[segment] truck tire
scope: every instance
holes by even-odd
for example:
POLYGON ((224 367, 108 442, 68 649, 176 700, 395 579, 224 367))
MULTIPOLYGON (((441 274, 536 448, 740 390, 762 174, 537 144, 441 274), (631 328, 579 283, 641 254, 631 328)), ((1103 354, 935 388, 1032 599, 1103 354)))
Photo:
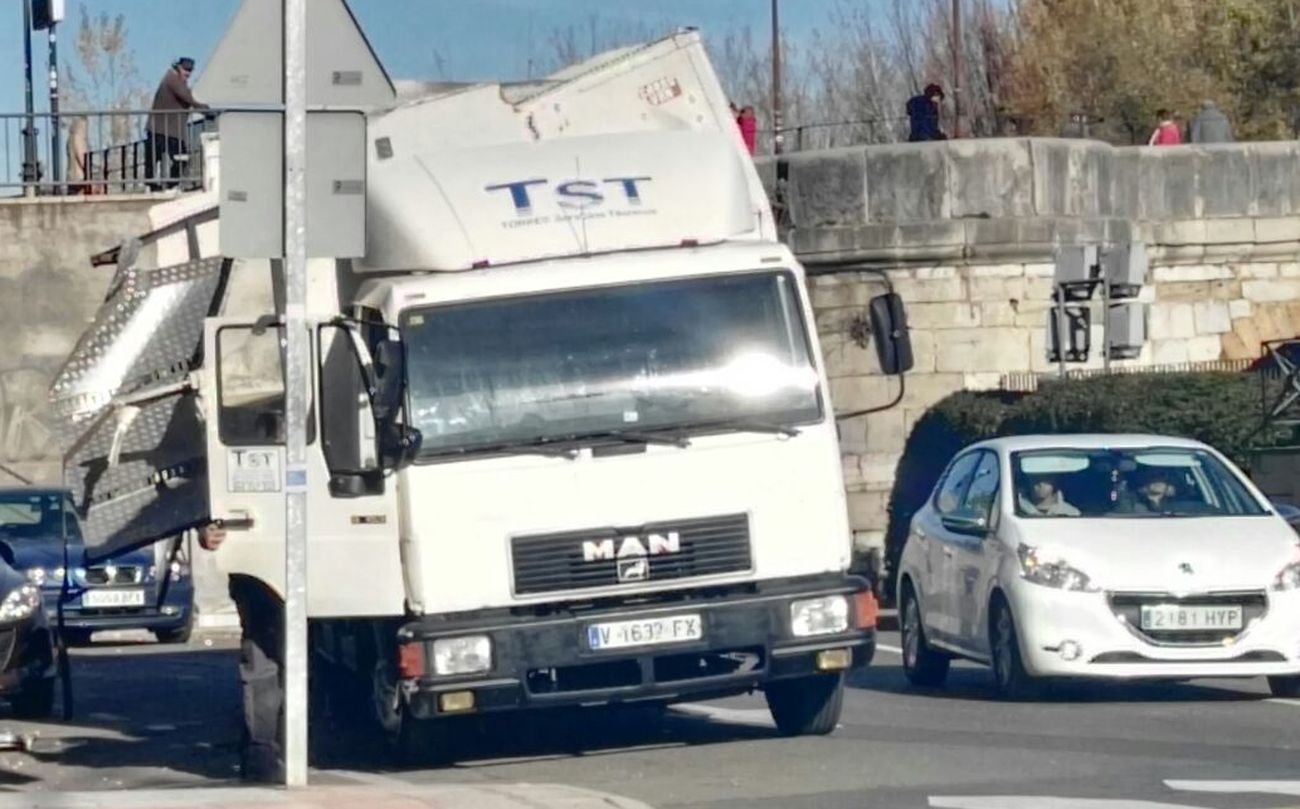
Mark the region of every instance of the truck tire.
POLYGON ((1300 676, 1270 676, 1267 679, 1270 690, 1274 697, 1283 698, 1292 698, 1300 696, 1300 676))
POLYGON ((899 619, 904 673, 910 684, 920 687, 937 687, 944 683, 948 674, 951 660, 948 656, 931 648, 925 639, 924 623, 919 600, 910 581, 904 581, 899 612, 899 619))
POLYGON ((779 732, 788 737, 830 734, 837 726, 842 712, 844 689, 844 678, 842 674, 832 675, 817 675, 790 680, 776 681, 765 686, 765 695, 771 714, 779 732))
POLYGON ((56 678, 46 677, 29 683, 23 686, 21 690, 11 696, 10 700, 15 717, 22 719, 44 719, 50 717, 53 713, 56 689, 56 678))

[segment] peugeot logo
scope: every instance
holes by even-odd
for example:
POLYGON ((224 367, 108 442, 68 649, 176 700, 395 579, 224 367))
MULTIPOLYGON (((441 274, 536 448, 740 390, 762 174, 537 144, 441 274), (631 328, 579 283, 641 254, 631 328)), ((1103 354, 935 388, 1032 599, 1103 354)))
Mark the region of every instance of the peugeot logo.
POLYGON ((1188 575, 1192 575, 1195 573, 1194 569, 1190 563, 1184 562, 1179 564, 1179 570, 1184 574, 1188 575))

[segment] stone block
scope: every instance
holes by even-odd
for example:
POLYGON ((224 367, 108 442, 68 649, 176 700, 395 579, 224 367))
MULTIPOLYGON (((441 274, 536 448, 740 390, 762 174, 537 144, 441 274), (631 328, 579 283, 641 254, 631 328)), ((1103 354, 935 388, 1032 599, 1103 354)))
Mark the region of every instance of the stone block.
POLYGON ((937 267, 926 267, 916 268, 911 275, 917 280, 940 280, 957 278, 959 275, 958 269, 953 266, 941 266, 937 267))
POLYGON ((1232 265, 1231 269, 1235 272, 1236 276, 1242 280, 1258 280, 1275 278, 1279 277, 1279 266, 1274 263, 1245 263, 1232 265))
POLYGON ((1188 339, 1169 339, 1167 340, 1156 340, 1152 342, 1152 353, 1151 362, 1156 365, 1179 365, 1189 362, 1188 339))
POLYGON ((854 531, 881 530, 886 527, 888 519, 887 505, 888 501, 886 493, 877 491, 852 491, 847 493, 847 501, 850 526, 854 531))
POLYGON ((1191 220, 1157 220, 1152 222, 1150 226, 1151 234, 1151 242, 1155 245, 1203 245, 1206 241, 1206 221, 1199 219, 1191 220))
POLYGON ((979 325, 990 327, 1014 326, 1021 325, 1018 321, 1018 307, 1008 302, 982 302, 977 304, 979 325))
POLYGON ((850 376, 877 375, 881 374, 877 356, 873 347, 862 348, 846 335, 829 335, 821 338, 823 355, 827 376, 831 378, 850 376))
POLYGON ((1029 342, 1027 330, 1016 328, 982 328, 978 329, 954 329, 935 332, 936 358, 936 370, 940 372, 970 373, 984 371, 996 372, 1023 371, 1029 368, 1029 342))
POLYGON ((1220 337, 1216 335, 1194 337, 1186 342, 1186 348, 1189 362, 1195 363, 1200 362, 1212 362, 1221 359, 1222 353, 1222 342, 1220 337))
POLYGON ((1185 303, 1162 303, 1151 306, 1149 317, 1149 328, 1150 338, 1154 340, 1163 340, 1192 337, 1196 335, 1195 312, 1193 304, 1185 303))
POLYGON ((859 457, 858 462, 861 477, 865 484, 869 486, 892 488, 901 454, 892 452, 869 452, 859 457))
POLYGON ((1222 351, 1224 359, 1233 360, 1254 359, 1259 356, 1259 345, 1248 346, 1237 333, 1222 334, 1221 343, 1222 351))
POLYGON ((951 213, 945 143, 885 145, 864 149, 869 223, 920 222, 951 219, 951 213))
POLYGON ((1246 299, 1256 303, 1279 301, 1288 301, 1300 299, 1300 280, 1255 280, 1242 282, 1242 294, 1246 299))
POLYGON ((1287 216, 1283 217, 1264 217, 1253 220, 1255 232, 1253 241, 1260 243, 1300 241, 1300 216, 1287 216))
POLYGON ((971 267, 968 272, 969 277, 973 279, 994 278, 1023 278, 1025 274, 1025 266, 1020 264, 1009 264, 1007 265, 980 265, 971 267))
POLYGON ((887 290, 883 283, 875 283, 840 283, 832 284, 814 283, 810 285, 810 297, 812 305, 815 309, 826 309, 838 307, 865 307, 872 297, 887 290))
POLYGON ((1150 272, 1150 280, 1156 283, 1178 283, 1215 281, 1232 279, 1235 275, 1231 268, 1219 265, 1182 265, 1178 266, 1166 266, 1154 267, 1150 272))
POLYGON ((1171 303, 1178 302, 1197 302, 1209 300, 1228 300, 1241 297, 1241 282, 1233 280, 1216 281, 1181 283, 1167 283, 1156 286, 1152 292, 1152 300, 1171 303))
POLYGON ((1194 309, 1195 331, 1197 335, 1223 334, 1232 330, 1231 316, 1228 303, 1224 301, 1209 301, 1193 304, 1194 309))
POLYGON ((1035 263, 1023 265, 1025 277, 1037 279, 1053 279, 1055 275, 1055 264, 1049 263, 1035 263))
POLYGON ((865 307, 861 306, 847 307, 819 308, 814 310, 815 325, 818 333, 823 335, 832 334, 846 335, 857 317, 865 317, 865 307))
POLYGON ((862 456, 855 453, 845 453, 841 455, 842 475, 845 487, 848 488, 864 486, 865 482, 860 464, 860 460, 862 456))
POLYGON ((1279 276, 1283 278, 1300 278, 1300 263, 1294 262, 1286 262, 1278 265, 1279 276))
POLYGON ((788 158, 789 184, 788 199, 793 220, 801 228, 866 224, 866 193, 865 160, 863 150, 854 148, 802 152, 788 158))
POLYGON ((1033 216, 1033 190, 1035 166, 1024 141, 954 140, 949 143, 947 154, 951 200, 951 215, 954 219, 967 218, 1009 218, 1033 216))
MULTIPOLYGON (((1257 357, 1262 339, 1256 324, 1255 317, 1234 319, 1232 334, 1245 346, 1252 352, 1246 356, 1257 357)), ((1225 346, 1227 343, 1227 336, 1225 335, 1225 346)))
POLYGON ((894 452, 901 453, 905 448, 907 433, 903 410, 899 408, 891 409, 863 417, 866 422, 866 439, 870 452, 894 452))
POLYGON ((1227 148, 1202 148, 1197 150, 1197 172, 1199 176, 1198 188, 1202 207, 1202 215, 1210 217, 1247 215, 1254 200, 1250 157, 1245 149, 1235 145, 1227 148))
POLYGON ((950 395, 964 388, 964 375, 959 373, 936 374, 912 374, 908 376, 904 398, 900 405, 904 408, 924 411, 950 395))
POLYGON ((1215 219, 1206 220, 1206 244, 1230 244, 1251 243, 1255 242, 1255 229, 1253 220, 1243 217, 1215 219))
POLYGON ((1013 300, 1021 300, 1026 297, 1027 289, 1026 280, 1022 277, 971 277, 967 283, 968 297, 970 301, 983 301, 1006 302, 1013 300))
POLYGON ((1250 213, 1259 216, 1286 216, 1300 212, 1300 153, 1300 149, 1294 141, 1251 143, 1248 147, 1251 160, 1252 178, 1255 190, 1250 213))
POLYGON ((900 279, 895 282, 895 290, 909 306, 914 303, 954 301, 966 300, 965 286, 959 277, 951 277, 928 280, 919 280, 900 279))
POLYGON ((908 325, 913 329, 932 329, 971 328, 985 325, 980 317, 981 307, 964 301, 938 303, 919 303, 909 304, 907 308, 908 325))
POLYGON ((1234 321, 1240 318, 1247 318, 1251 316, 1253 306, 1250 301, 1240 299, 1229 301, 1229 312, 1231 320, 1234 321))
POLYGON ((1001 386, 1002 374, 997 372, 980 372, 978 373, 968 373, 963 375, 963 379, 964 389, 972 391, 987 391, 998 390, 1001 386))

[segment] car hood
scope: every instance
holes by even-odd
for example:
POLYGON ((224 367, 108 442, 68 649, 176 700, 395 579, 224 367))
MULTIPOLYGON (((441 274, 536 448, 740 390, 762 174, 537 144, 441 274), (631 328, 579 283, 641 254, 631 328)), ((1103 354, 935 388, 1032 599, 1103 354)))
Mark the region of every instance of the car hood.
POLYGON ((1014 519, 1009 537, 1015 545, 1022 543, 1036 548, 1043 562, 1063 560, 1088 575, 1094 584, 1104 590, 1156 591, 1175 593, 1266 589, 1284 566, 1298 557, 1297 535, 1281 518, 1270 516, 1215 518, 1123 518, 1102 519, 1070 518, 1014 519))

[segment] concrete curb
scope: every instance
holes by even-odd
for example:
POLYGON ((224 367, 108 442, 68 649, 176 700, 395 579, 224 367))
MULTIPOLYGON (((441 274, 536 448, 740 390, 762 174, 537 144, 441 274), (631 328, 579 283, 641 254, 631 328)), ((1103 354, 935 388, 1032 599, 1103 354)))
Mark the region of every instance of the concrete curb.
POLYGON ((392 778, 359 774, 343 774, 344 779, 367 782, 365 786, 315 786, 297 790, 256 787, 240 787, 80 792, 20 792, 0 795, 0 809, 226 809, 350 809, 361 806, 371 809, 460 809, 467 806, 476 809, 653 809, 649 805, 627 798, 585 789, 554 784, 414 785, 392 778))

